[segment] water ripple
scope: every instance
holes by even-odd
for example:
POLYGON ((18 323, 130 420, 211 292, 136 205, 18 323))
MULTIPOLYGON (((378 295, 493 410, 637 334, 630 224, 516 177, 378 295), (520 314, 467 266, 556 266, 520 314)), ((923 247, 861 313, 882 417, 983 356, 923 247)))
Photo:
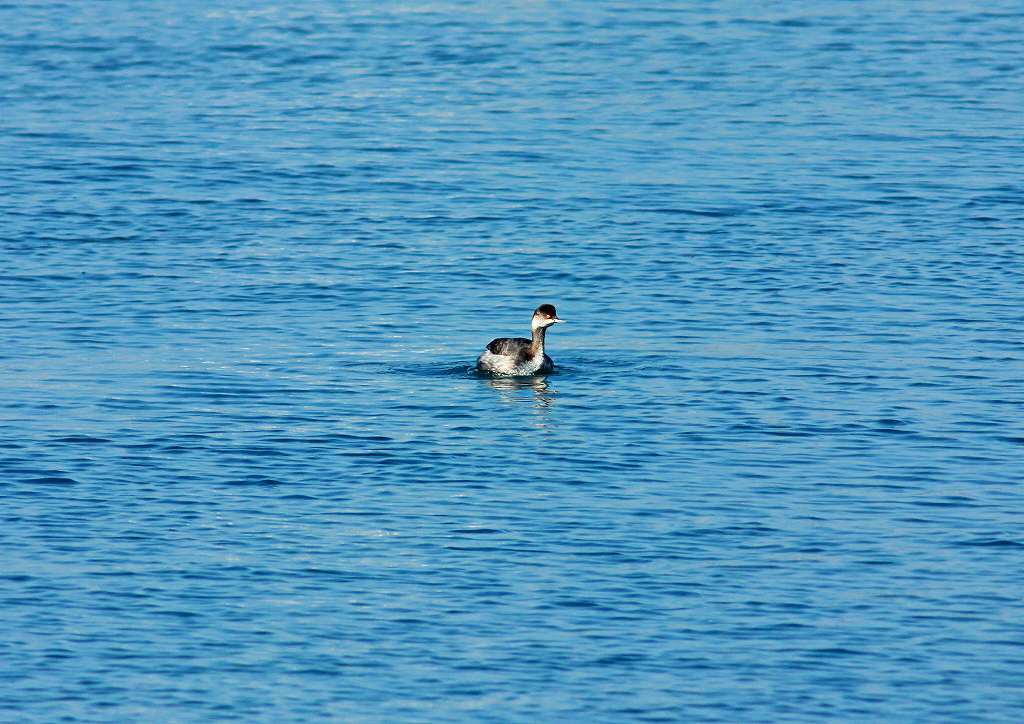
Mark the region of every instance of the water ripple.
POLYGON ((241 5, 86 3, 0 4, 2 244, 0 444, 0 606, 9 620, 0 639, 0 708, 16 720, 205 719, 482 720, 1018 720, 1021 620, 1022 273, 1017 7, 1000 0, 981 11, 919 4, 648 6, 612 1, 514 6, 386 2, 355 8, 316 3, 241 5), (527 335, 530 309, 550 301, 571 321, 548 335, 555 373, 523 379, 477 375, 473 360, 491 337, 527 335))

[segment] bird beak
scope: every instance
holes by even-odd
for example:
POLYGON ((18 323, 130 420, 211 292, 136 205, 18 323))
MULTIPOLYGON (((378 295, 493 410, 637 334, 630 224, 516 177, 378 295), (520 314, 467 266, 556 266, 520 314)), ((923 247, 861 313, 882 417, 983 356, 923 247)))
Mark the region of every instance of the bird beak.
POLYGON ((553 324, 554 323, 563 323, 567 320, 564 320, 556 317, 552 319, 553 324))

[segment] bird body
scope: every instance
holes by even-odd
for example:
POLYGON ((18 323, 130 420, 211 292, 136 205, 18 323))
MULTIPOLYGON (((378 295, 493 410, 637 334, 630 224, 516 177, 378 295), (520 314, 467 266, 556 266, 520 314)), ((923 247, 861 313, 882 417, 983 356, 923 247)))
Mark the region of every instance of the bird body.
POLYGON ((554 363, 544 350, 546 328, 550 326, 565 321, 558 318, 554 306, 545 303, 535 310, 531 324, 532 338, 497 338, 491 341, 477 360, 477 367, 479 371, 502 375, 523 376, 548 373, 553 369, 554 363))

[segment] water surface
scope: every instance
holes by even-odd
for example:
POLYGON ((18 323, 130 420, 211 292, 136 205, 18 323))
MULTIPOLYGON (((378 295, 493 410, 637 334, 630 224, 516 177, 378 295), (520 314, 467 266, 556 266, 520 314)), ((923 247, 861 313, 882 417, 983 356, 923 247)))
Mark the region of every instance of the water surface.
POLYGON ((11 720, 659 721, 1017 721, 1023 706, 1024 540, 1023 187, 1020 174, 1021 10, 1013 3, 798 4, 569 2, 556 4, 188 2, 167 6, 121 1, 0 5, 0 239, 4 261, 0 283, 0 713, 11 720), (532 308, 551 302, 568 321, 548 335, 557 373, 528 381, 477 377, 468 367, 491 337, 525 335, 532 308))

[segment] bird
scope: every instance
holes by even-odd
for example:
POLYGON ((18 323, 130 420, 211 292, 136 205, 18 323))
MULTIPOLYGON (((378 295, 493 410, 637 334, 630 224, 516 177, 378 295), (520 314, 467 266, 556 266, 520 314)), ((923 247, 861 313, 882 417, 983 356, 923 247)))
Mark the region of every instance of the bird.
POLYGON ((477 359, 477 371, 500 375, 524 376, 548 373, 555 367, 552 359, 544 352, 545 336, 547 328, 557 323, 562 323, 566 320, 558 318, 555 307, 550 304, 541 304, 533 313, 531 324, 532 338, 497 338, 491 341, 477 359))

